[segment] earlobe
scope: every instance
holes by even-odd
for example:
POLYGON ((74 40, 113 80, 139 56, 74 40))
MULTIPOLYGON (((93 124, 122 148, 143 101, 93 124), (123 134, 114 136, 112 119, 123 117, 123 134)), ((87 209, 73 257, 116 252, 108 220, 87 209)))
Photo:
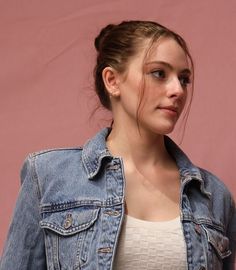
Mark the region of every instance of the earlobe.
POLYGON ((118 97, 120 96, 118 72, 113 68, 111 67, 107 67, 103 69, 102 75, 104 83, 105 86, 108 92, 110 97, 118 97))

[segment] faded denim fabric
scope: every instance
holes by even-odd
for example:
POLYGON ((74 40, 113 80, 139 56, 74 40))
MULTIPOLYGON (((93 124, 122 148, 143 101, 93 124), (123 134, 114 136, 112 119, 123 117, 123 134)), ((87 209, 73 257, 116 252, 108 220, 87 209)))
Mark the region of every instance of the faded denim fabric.
MULTIPOLYGON (((112 157, 107 148, 105 139, 109 132, 108 127, 101 131, 82 148, 48 150, 31 154, 25 161, 21 175, 22 185, 0 265, 0 270, 61 270, 105 270, 112 269, 116 248, 124 214, 124 197, 125 185, 122 158, 112 157)), ((188 270, 209 269, 207 270, 234 269, 235 250, 236 218, 235 206, 232 197, 222 182, 210 173, 193 165, 187 157, 170 138, 165 137, 166 148, 176 161, 181 177, 181 198, 180 213, 187 251, 188 270)))

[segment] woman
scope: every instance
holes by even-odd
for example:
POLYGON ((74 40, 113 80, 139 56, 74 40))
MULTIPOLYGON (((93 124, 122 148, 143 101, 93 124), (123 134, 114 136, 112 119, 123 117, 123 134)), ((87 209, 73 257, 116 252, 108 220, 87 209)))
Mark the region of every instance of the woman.
POLYGON ((185 42, 178 34, 154 22, 142 21, 128 21, 115 25, 109 25, 103 29, 95 41, 97 52, 97 63, 94 71, 96 91, 103 106, 112 111, 113 117, 112 127, 103 129, 81 148, 47 150, 29 155, 24 164, 21 175, 22 187, 1 262, 0 270, 35 269, 166 269, 215 269, 233 269, 236 223, 236 213, 233 199, 223 183, 210 173, 193 165, 187 157, 166 134, 171 132, 185 107, 191 103, 191 90, 188 86, 193 78, 193 68, 192 59, 185 42))

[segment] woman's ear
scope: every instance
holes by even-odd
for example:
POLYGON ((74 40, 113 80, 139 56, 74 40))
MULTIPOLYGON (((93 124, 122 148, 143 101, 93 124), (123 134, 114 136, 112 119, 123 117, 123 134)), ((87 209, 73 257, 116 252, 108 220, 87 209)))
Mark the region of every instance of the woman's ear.
POLYGON ((114 68, 110 67, 105 67, 102 72, 102 77, 106 88, 108 92, 111 97, 119 97, 120 95, 119 84, 120 78, 119 74, 114 68))

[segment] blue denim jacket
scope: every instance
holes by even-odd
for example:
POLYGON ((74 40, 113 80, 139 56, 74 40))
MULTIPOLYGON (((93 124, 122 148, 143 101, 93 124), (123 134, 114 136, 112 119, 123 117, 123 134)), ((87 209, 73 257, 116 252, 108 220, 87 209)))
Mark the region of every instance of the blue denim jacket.
MULTIPOLYGON (((45 269, 56 270, 62 269, 66 270, 105 270, 112 269, 115 253, 124 214, 124 197, 125 185, 122 159, 111 155, 106 147, 105 139, 110 129, 105 128, 81 148, 47 150, 31 154, 26 160, 22 169, 22 185, 0 265, 0 270, 41 270, 45 269)), ((166 148, 176 161, 181 177, 181 201, 180 210, 183 231, 186 243, 188 270, 208 269, 209 270, 234 269, 236 220, 236 213, 233 199, 223 183, 210 173, 193 165, 183 152, 169 138, 165 137, 166 148)))

